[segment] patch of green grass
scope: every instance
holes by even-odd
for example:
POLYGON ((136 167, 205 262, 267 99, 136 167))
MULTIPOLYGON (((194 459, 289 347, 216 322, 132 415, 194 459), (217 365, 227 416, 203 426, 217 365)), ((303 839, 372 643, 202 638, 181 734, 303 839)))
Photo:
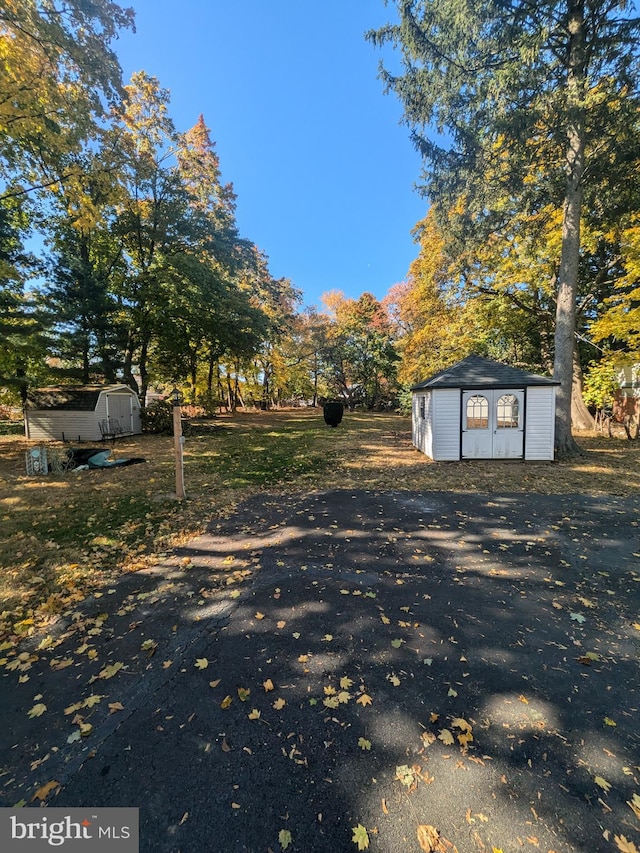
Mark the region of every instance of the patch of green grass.
POLYGON ((10 420, 4 420, 0 419, 0 436, 11 435, 24 435, 24 424, 22 421, 10 420))

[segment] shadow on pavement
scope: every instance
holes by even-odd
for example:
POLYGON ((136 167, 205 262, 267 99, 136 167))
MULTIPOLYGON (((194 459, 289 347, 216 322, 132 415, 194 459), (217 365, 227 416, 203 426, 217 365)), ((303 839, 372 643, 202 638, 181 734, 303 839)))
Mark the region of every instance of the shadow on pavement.
POLYGON ((0 710, 6 727, 0 756, 2 805, 140 806, 142 851, 278 851, 291 833, 290 851, 354 851, 353 827, 365 827, 373 851, 419 850, 418 826, 436 826, 443 851, 519 850, 597 853, 616 850, 615 834, 639 842, 640 821, 628 804, 640 789, 638 759, 638 503, 636 499, 467 495, 336 490, 295 497, 261 495, 154 570, 130 575, 70 616, 48 643, 25 645, 6 664, 0 710), (27 717, 39 703, 47 706, 40 716, 27 717))

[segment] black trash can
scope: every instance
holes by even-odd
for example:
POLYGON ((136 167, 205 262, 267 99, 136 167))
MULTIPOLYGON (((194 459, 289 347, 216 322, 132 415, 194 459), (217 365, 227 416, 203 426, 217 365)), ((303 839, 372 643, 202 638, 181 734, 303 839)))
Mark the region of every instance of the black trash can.
POLYGON ((342 402, 334 401, 329 401, 323 405, 323 412, 325 423, 331 427, 336 427, 342 420, 344 410, 344 406, 342 402))

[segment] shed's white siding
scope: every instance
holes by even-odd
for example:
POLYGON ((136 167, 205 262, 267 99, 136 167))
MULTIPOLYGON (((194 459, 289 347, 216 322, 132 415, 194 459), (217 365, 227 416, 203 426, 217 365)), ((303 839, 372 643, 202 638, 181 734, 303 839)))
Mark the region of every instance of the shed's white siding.
POLYGON ((101 440, 101 435, 99 427, 99 420, 94 412, 88 411, 48 410, 33 410, 28 413, 28 438, 39 441, 53 440, 86 441, 92 442, 101 440))
POLYGON ((554 460, 555 408, 555 386, 546 386, 544 387, 528 387, 527 392, 525 436, 525 460, 554 460))
POLYGON ((412 419, 413 423, 412 432, 412 438, 414 446, 422 452, 431 457, 432 455, 433 433, 432 416, 433 418, 433 405, 432 392, 428 391, 427 392, 417 393, 413 395, 412 406, 412 419))
POLYGON ((460 430, 461 396, 460 389, 435 389, 431 392, 433 400, 431 424, 432 422, 432 452, 428 454, 436 461, 452 461, 460 459, 460 430))

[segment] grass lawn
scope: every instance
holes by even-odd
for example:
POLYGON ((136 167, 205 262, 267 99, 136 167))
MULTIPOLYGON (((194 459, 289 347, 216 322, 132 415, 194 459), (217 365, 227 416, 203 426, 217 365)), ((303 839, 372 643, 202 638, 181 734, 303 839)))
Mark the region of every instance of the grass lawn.
POLYGON ((575 461, 558 463, 486 462, 434 463, 411 447, 410 420, 400 415, 348 413, 337 430, 325 426, 321 410, 296 410, 284 412, 236 414, 197 424, 185 444, 185 501, 177 502, 173 496, 175 481, 172 437, 142 435, 117 441, 115 457, 145 457, 146 463, 112 470, 77 471, 43 477, 26 477, 24 451, 34 443, 14 435, 0 435, 0 635, 27 634, 121 572, 135 571, 160 561, 170 548, 205 528, 208 521, 232 511, 239 500, 260 491, 304 491, 328 488, 406 489, 473 492, 575 493, 629 495, 640 490, 640 443, 589 435, 578 438, 587 455, 575 461))

